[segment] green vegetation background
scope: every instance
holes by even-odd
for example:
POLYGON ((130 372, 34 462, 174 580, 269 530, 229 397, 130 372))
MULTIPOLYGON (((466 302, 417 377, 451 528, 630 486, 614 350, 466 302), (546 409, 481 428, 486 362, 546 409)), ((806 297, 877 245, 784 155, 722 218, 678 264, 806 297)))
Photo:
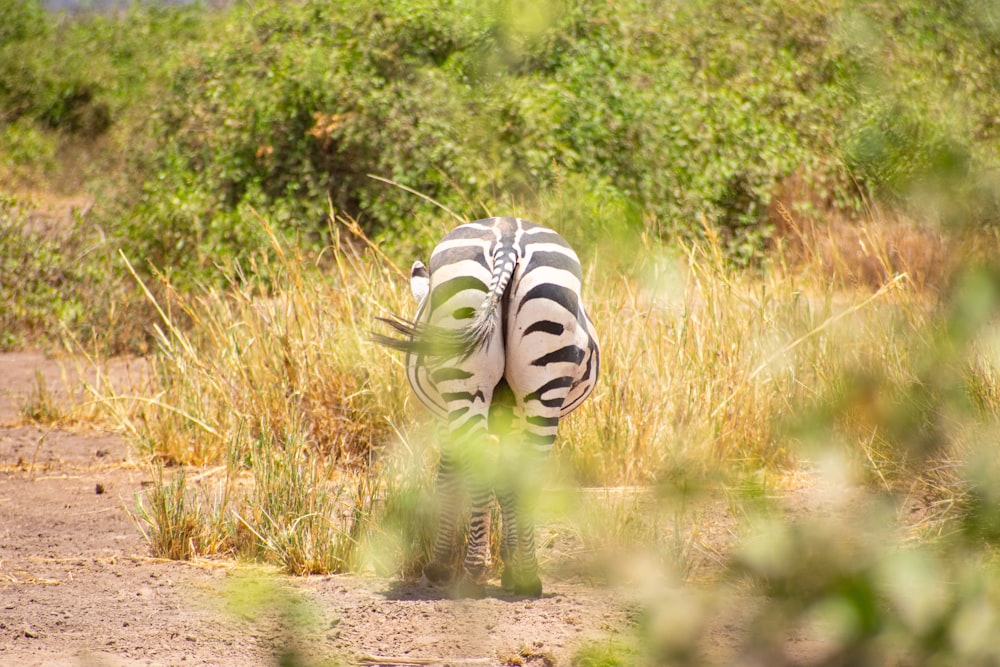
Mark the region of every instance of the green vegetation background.
MULTIPOLYGON (((759 258, 772 233, 771 203, 776 193, 795 194, 796 216, 818 209, 852 217, 876 200, 953 223, 992 224, 997 220, 996 169, 1000 122, 1000 9, 985 0, 889 3, 773 0, 749 5, 713 0, 646 2, 380 0, 375 2, 234 3, 231 7, 138 5, 111 13, 51 14, 34 1, 0 0, 0 173, 5 192, 87 190, 98 200, 86 223, 104 251, 120 246, 141 272, 153 265, 183 286, 220 279, 215 267, 246 260, 269 245, 251 209, 300 247, 320 248, 329 243, 328 217, 331 210, 354 217, 394 255, 427 248, 442 228, 443 213, 425 200, 370 178, 370 173, 397 181, 470 218, 544 208, 549 220, 585 249, 625 230, 686 240, 716 229, 732 260, 745 265, 759 258)), ((42 248, 33 259, 5 252, 0 272, 6 302, 21 302, 0 315, 5 331, 30 330, 47 317, 31 304, 59 298, 61 323, 76 327, 89 318, 65 287, 89 271, 43 238, 26 242, 42 248), (74 274, 67 282, 45 270, 51 264, 69 264, 74 274), (19 296, 9 294, 14 274, 22 277, 19 296)), ((4 201, 4 243, 21 243, 9 229, 19 207, 4 201)), ((23 337, 8 332, 1 343, 10 346, 23 337)))

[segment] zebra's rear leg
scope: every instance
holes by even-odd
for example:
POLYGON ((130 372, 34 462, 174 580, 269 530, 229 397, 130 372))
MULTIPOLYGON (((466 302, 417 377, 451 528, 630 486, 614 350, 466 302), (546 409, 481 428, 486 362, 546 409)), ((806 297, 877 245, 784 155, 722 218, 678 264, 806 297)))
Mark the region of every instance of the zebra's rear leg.
POLYGON ((490 554, 490 542, 497 460, 499 441, 495 437, 488 435, 484 431, 481 438, 473 443, 473 449, 469 450, 465 467, 466 481, 469 491, 470 509, 469 528, 462 575, 459 586, 459 594, 468 597, 481 597, 485 592, 485 587, 492 574, 492 568, 490 554))
POLYGON ((529 510, 523 506, 521 494, 507 489, 500 498, 503 526, 501 545, 501 557, 503 561, 503 570, 501 578, 501 585, 504 590, 520 595, 539 597, 542 592, 542 584, 539 576, 534 543, 534 524, 529 510))
POLYGON ((461 428, 451 428, 447 441, 443 445, 438 477, 438 494, 441 505, 438 531, 432 559, 423 571, 431 583, 444 584, 455 581, 456 594, 463 597, 481 597, 491 573, 489 554, 489 537, 496 463, 496 440, 487 436, 485 415, 476 415, 467 420, 461 428), (455 571, 455 547, 458 519, 467 501, 470 509, 469 526, 466 546, 460 572, 455 571))
POLYGON ((455 579, 454 556, 459 509, 464 495, 463 480, 458 459, 451 447, 442 445, 437 477, 437 488, 438 514, 437 531, 431 560, 425 565, 423 572, 429 582, 436 585, 448 584, 455 579))
POLYGON ((503 526, 501 551, 504 559, 504 573, 501 583, 505 589, 521 595, 539 596, 542 592, 542 585, 539 577, 534 535, 535 531, 534 520, 544 476, 544 463, 552 447, 558 429, 560 402, 546 397, 543 402, 540 391, 528 395, 532 400, 525 401, 516 411, 515 423, 501 462, 497 493, 501 506, 503 526))
POLYGON ((543 457, 529 447, 515 445, 513 449, 507 452, 498 481, 497 496, 500 504, 502 525, 500 553, 504 564, 501 582, 503 589, 519 595, 540 596, 542 592, 542 585, 539 577, 534 538, 534 518, 542 475, 543 457))

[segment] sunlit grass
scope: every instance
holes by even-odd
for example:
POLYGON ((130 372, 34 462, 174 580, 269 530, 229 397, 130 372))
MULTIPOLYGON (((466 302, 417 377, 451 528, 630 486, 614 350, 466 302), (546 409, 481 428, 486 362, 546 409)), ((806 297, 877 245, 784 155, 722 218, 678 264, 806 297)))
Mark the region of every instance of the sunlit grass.
POLYGON ((712 246, 688 248, 672 253, 653 245, 642 250, 635 269, 614 279, 595 281, 588 299, 604 348, 602 380, 593 398, 564 426, 560 456, 583 483, 594 484, 647 484, 678 473, 696 477, 725 465, 793 467, 799 455, 797 439, 789 437, 787 423, 804 409, 824 403, 856 369, 877 367, 878 373, 897 378, 909 373, 926 332, 933 302, 904 274, 893 275, 879 288, 848 287, 824 280, 826 273, 817 264, 788 267, 774 261, 757 272, 733 270, 712 246))
MULTIPOLYGON (((992 274, 973 263, 949 282, 929 284, 904 272, 888 272, 875 284, 832 277, 826 259, 781 253, 752 271, 731 268, 710 235, 708 244, 673 248, 640 239, 628 265, 596 246, 589 263, 586 302, 600 334, 604 361, 598 389, 577 413, 564 420, 540 514, 541 563, 550 575, 619 583, 636 592, 649 617, 625 651, 692 664, 713 614, 736 595, 765 595, 747 638, 748 654, 778 655, 788 627, 816 633, 834 655, 898 656, 894 643, 910 641, 922 655, 952 655, 955 646, 937 647, 927 628, 935 622, 967 635, 965 656, 990 654, 966 616, 990 587, 947 593, 954 607, 927 616, 925 597, 902 594, 899 581, 883 576, 899 562, 942 586, 961 562, 991 562, 989 543, 999 534, 991 472, 1000 469, 990 445, 1000 431, 992 274), (680 626, 653 591, 693 610, 690 623, 680 626), (887 636, 860 622, 886 623, 887 636)), ((401 358, 368 342, 377 314, 412 312, 403 274, 346 220, 321 269, 274 238, 275 260, 234 272, 229 290, 179 294, 165 281, 150 396, 102 396, 154 472, 154 485, 140 497, 136 518, 156 554, 174 558, 218 555, 275 563, 291 573, 366 571, 413 576, 426 560, 434 530, 434 430, 406 388, 401 358)), ((876 262, 885 248, 870 244, 876 262)))
MULTIPOLYGON (((428 416, 411 409, 400 358, 368 342, 377 314, 411 312, 404 276, 348 221, 343 221, 322 271, 273 237, 275 258, 244 269, 235 266, 229 290, 180 295, 164 278, 157 336, 160 348, 152 361, 153 394, 133 401, 107 399, 141 453, 159 468, 218 465, 220 489, 201 496, 198 513, 217 535, 201 540, 215 551, 275 559, 296 571, 342 570, 376 562, 411 562, 422 558, 433 521, 425 510, 433 465, 433 439, 418 427, 428 416), (404 539, 378 527, 394 522, 411 530, 417 513, 420 528, 404 539), (327 542, 339 544, 335 555, 323 553, 327 542), (364 542, 371 557, 358 557, 364 542)), ((654 242, 640 242, 633 264, 599 280, 604 266, 621 266, 595 250, 586 299, 603 345, 602 376, 595 395, 564 423, 555 462, 556 478, 590 486, 651 486, 697 494, 708 488, 725 489, 756 469, 792 470, 833 445, 849 463, 858 480, 896 488, 921 477, 911 464, 923 456, 946 462, 956 446, 915 454, 906 440, 905 410, 946 326, 931 295, 905 274, 890 275, 880 287, 850 286, 826 279, 828 267, 818 262, 770 263, 755 272, 732 269, 716 244, 668 250, 654 242), (894 419, 902 424, 899 439, 881 431, 894 419)), ((990 363, 981 357, 970 367, 981 412, 993 410, 990 363)))
MULTIPOLYGON (((206 290, 193 295, 180 294, 164 281, 165 299, 152 299, 162 318, 156 329, 158 349, 150 364, 154 387, 150 397, 103 396, 137 449, 159 473, 140 516, 150 527, 146 532, 155 551, 171 557, 218 553, 277 562, 296 574, 355 569, 372 512, 386 505, 381 497, 384 443, 411 421, 406 406, 409 396, 398 383, 399 362, 366 341, 375 316, 391 308, 403 313, 401 281, 388 262, 362 261, 350 246, 330 248, 331 271, 322 272, 274 239, 276 258, 267 264, 235 269, 228 291, 206 290), (212 467, 215 473, 192 485, 178 472, 190 467, 212 467), (176 538, 171 522, 200 524, 194 537, 176 538)), ((350 237, 350 243, 358 243, 346 227, 334 231, 350 237)))

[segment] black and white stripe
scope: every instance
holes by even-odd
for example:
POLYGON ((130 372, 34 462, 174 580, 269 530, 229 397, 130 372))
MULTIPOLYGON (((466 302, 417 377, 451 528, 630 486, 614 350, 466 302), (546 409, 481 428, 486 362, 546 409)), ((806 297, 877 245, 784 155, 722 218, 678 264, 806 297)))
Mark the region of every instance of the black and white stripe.
POLYGON ((582 273, 577 255, 557 232, 520 219, 504 217, 462 224, 445 236, 432 253, 428 269, 415 262, 410 283, 420 303, 413 323, 396 318, 383 320, 405 336, 404 340, 375 335, 376 341, 407 352, 407 379, 418 397, 445 425, 438 479, 441 513, 432 561, 424 571, 431 580, 449 579, 460 505, 466 497, 471 504, 470 530, 464 563, 466 576, 478 584, 487 579, 490 510, 494 495, 500 501, 502 521, 501 555, 504 561, 503 587, 522 593, 540 594, 534 545, 533 506, 537 494, 539 461, 551 450, 561 418, 579 406, 595 386, 599 369, 599 351, 595 332, 581 301, 582 273))

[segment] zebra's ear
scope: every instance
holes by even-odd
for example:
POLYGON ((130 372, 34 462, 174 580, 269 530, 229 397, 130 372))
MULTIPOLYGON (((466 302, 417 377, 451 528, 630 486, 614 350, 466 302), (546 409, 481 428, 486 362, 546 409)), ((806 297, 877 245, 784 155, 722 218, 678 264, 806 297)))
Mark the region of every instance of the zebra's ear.
POLYGON ((429 292, 429 274, 427 269, 421 261, 417 260, 412 264, 410 282, 412 294, 418 302, 422 302, 429 292))

